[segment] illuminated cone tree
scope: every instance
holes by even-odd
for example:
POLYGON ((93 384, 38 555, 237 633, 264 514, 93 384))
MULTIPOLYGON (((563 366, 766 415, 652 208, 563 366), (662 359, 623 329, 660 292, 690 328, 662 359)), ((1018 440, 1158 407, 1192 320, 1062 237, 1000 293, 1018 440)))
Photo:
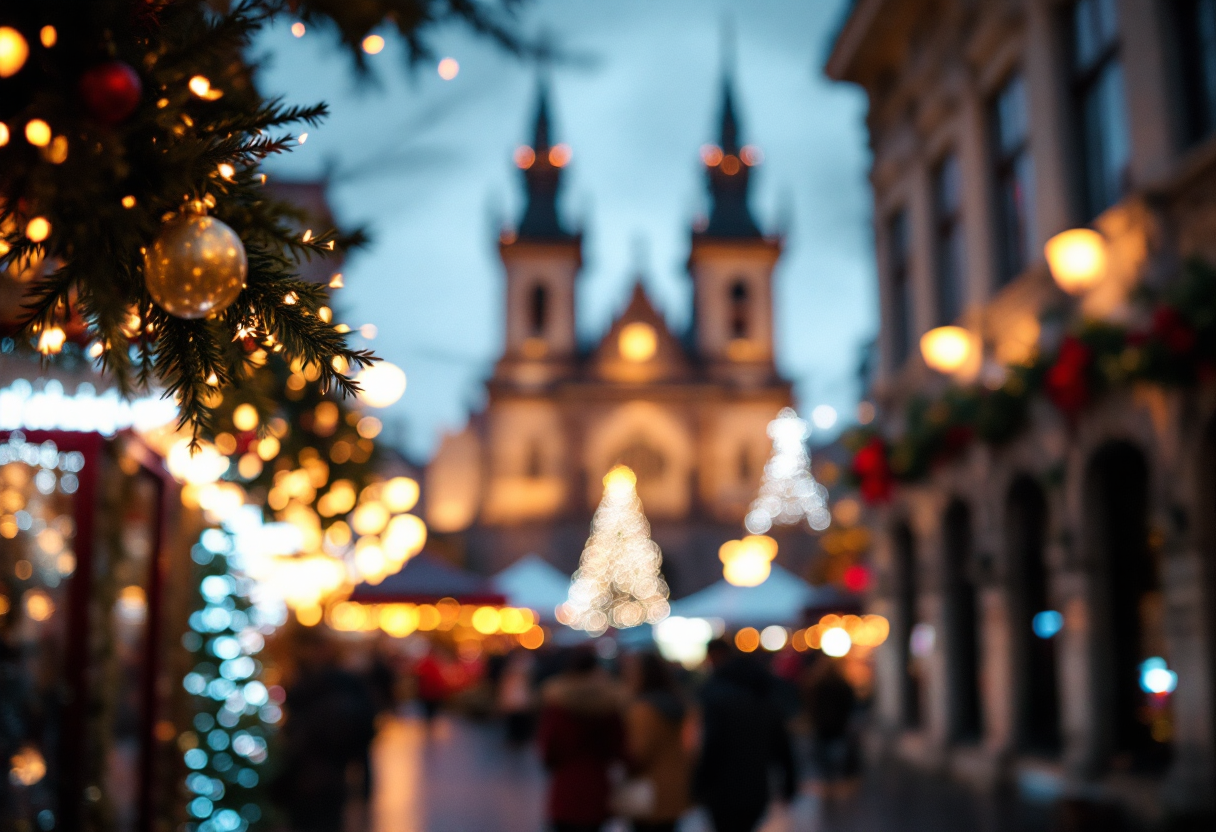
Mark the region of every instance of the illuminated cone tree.
POLYGON ((636 490, 636 475, 626 466, 615 466, 604 478, 604 495, 593 517, 590 536, 582 554, 579 568, 572 577, 568 601, 559 608, 561 623, 599 635, 609 627, 626 628, 661 621, 669 615, 668 588, 660 573, 661 549, 650 538, 650 529, 636 490))
POLYGON ((767 432, 773 443, 773 451, 764 469, 759 495, 752 504, 745 519, 745 528, 754 535, 763 535, 775 525, 786 526, 796 525, 805 518, 811 529, 820 531, 829 527, 831 516, 826 506, 827 490, 811 475, 810 458, 805 446, 805 440, 808 435, 807 423, 790 408, 783 408, 768 427, 767 432))

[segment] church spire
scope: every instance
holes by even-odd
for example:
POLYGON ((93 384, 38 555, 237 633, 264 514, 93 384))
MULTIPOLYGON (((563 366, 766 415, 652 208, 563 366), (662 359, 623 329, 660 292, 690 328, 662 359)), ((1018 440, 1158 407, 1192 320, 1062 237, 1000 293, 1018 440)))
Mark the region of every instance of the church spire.
POLYGON ((702 148, 702 160, 706 167, 711 203, 709 221, 703 235, 707 237, 730 238, 758 238, 762 236, 748 205, 750 168, 760 163, 760 151, 751 145, 740 146, 740 125, 735 109, 732 77, 729 70, 723 74, 722 88, 720 133, 717 145, 708 145, 702 148))
POLYGON ((547 84, 542 80, 538 85, 536 116, 532 145, 519 147, 515 154, 515 163, 522 170, 525 182, 525 209, 517 231, 518 238, 537 240, 566 240, 575 237, 562 226, 557 210, 557 197, 560 184, 561 169, 571 160, 571 150, 566 144, 552 144, 547 84))

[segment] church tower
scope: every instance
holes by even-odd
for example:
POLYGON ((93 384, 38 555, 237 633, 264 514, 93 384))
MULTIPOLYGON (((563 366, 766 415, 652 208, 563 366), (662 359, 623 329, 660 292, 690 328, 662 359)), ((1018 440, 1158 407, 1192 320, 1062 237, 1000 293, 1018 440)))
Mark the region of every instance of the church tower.
POLYGON ((532 145, 517 148, 514 159, 525 181, 525 209, 516 230, 502 233, 499 250, 506 272, 506 344, 496 375, 530 387, 554 381, 571 367, 576 357, 575 282, 581 263, 581 235, 567 230, 558 215, 557 202, 562 172, 572 155, 566 144, 552 144, 547 87, 542 83, 539 87, 532 145))
POLYGON ((750 386, 766 384, 775 377, 773 338, 772 273, 782 249, 779 239, 763 236, 751 213, 748 200, 751 171, 762 160, 759 148, 740 144, 740 130, 730 76, 723 78, 719 142, 702 148, 710 199, 710 213, 703 229, 694 230, 688 266, 694 285, 693 344, 713 378, 750 386))

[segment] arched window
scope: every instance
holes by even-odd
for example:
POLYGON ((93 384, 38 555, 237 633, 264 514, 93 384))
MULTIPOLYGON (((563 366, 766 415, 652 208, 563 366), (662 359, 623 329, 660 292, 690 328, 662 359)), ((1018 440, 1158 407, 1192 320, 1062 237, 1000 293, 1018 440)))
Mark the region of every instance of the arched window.
POLYGON ((547 327, 548 311, 549 300, 547 287, 541 283, 537 283, 532 289, 529 301, 530 324, 531 334, 535 336, 543 336, 547 327))
POLYGON ((957 742, 972 742, 982 737, 982 719, 979 677, 979 624, 977 604, 977 589, 971 574, 972 548, 973 544, 971 511, 961 500, 953 500, 946 510, 942 528, 945 574, 945 640, 948 674, 950 724, 951 739, 957 742))
POLYGON ((730 328, 731 338, 748 338, 750 333, 750 320, 751 316, 749 290, 746 282, 742 279, 736 279, 730 289, 730 328))
POLYGON ((1107 736, 1114 753, 1129 756, 1133 765, 1142 770, 1161 770, 1169 761, 1169 731, 1156 731, 1158 719, 1167 726, 1172 719, 1167 699, 1148 723, 1143 718, 1145 707, 1153 700, 1141 689, 1142 664, 1151 657, 1170 659, 1163 649, 1166 643, 1159 557, 1149 545, 1149 469, 1142 451, 1129 443, 1116 441, 1102 446, 1088 464, 1085 482, 1085 531, 1099 589, 1094 613, 1096 620, 1093 632, 1098 633, 1099 713, 1106 717, 1107 736))
POLYGON ((1050 604, 1048 572, 1044 552, 1047 535, 1047 504, 1042 488, 1027 475, 1014 480, 1006 501, 1005 533, 1010 578, 1011 614, 1014 630, 1013 648, 1017 690, 1017 734, 1020 747, 1032 753, 1055 755, 1060 749, 1059 701, 1056 668, 1056 636, 1059 626, 1059 613, 1050 604))

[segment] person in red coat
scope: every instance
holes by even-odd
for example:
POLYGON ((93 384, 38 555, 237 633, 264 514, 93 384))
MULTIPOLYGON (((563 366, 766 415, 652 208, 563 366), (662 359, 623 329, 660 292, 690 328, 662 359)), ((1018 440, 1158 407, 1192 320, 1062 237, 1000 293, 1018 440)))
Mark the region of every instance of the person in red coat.
POLYGON ((610 815, 609 804, 610 796, 609 767, 624 756, 624 735, 622 714, 625 698, 623 692, 599 666, 594 650, 580 648, 572 654, 566 671, 551 679, 542 690, 542 706, 538 737, 543 762, 550 773, 547 810, 554 832, 598 832, 610 815))

